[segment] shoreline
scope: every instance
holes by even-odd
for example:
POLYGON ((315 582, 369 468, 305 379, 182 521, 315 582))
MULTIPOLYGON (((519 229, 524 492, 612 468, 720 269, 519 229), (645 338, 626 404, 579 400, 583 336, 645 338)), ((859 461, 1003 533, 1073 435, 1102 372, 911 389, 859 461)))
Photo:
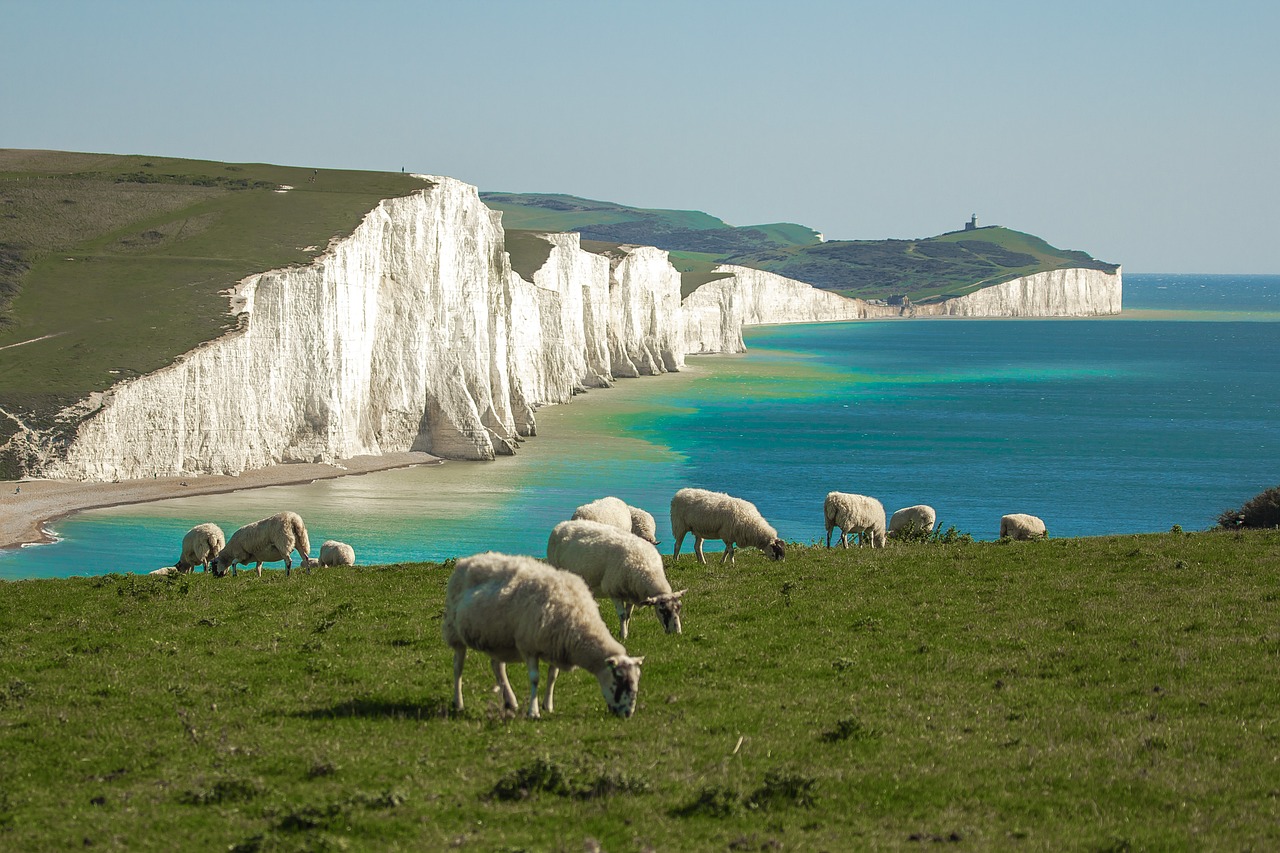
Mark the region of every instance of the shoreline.
POLYGON ((424 452, 408 451, 375 456, 360 456, 331 463, 287 463, 245 471, 238 475, 190 475, 106 483, 40 479, 0 481, 0 550, 58 541, 46 529, 46 525, 83 510, 146 503, 180 497, 240 491, 275 486, 301 485, 317 481, 425 465, 442 465, 445 460, 424 452))

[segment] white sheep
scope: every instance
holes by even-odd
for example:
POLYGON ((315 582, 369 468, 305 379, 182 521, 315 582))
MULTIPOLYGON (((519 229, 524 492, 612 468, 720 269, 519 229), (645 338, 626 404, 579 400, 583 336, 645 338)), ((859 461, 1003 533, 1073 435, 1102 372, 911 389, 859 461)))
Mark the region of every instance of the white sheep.
POLYGON ((1010 538, 1016 540, 1028 540, 1048 538, 1046 526, 1041 518, 1028 514, 1016 513, 1002 516, 1000 526, 1000 538, 1010 538))
POLYGON ((302 520, 296 513, 285 511, 242 527, 235 531, 212 564, 214 574, 221 577, 229 568, 234 576, 237 572, 237 565, 255 562, 258 576, 262 574, 261 563, 284 560, 287 577, 290 573, 292 563, 289 554, 296 549, 302 560, 302 565, 309 572, 314 562, 309 554, 310 549, 308 535, 302 520))
POLYGON ((506 708, 514 711, 519 706, 506 675, 506 662, 525 662, 530 685, 528 717, 539 718, 538 671, 541 660, 548 663, 545 709, 553 713, 553 687, 559 670, 581 667, 595 675, 611 713, 629 718, 634 711, 643 657, 629 657, 623 645, 613 638, 585 581, 577 575, 559 570, 531 557, 488 552, 459 559, 447 586, 442 632, 444 640, 454 651, 454 705, 460 712, 464 706, 460 682, 468 648, 487 653, 506 708))
POLYGON ((322 566, 355 566, 355 556, 354 549, 348 544, 334 540, 326 540, 320 547, 317 565, 322 566))
POLYGON ((609 525, 621 530, 629 531, 652 544, 657 544, 656 531, 656 524, 652 515, 640 508, 630 506, 617 497, 608 496, 576 508, 570 519, 575 520, 589 520, 609 525))
POLYGON ((694 536, 694 550, 699 563, 706 565, 702 543, 707 539, 721 539, 726 547, 721 563, 735 564, 735 545, 753 546, 765 552, 771 559, 780 560, 785 557, 785 544, 751 502, 727 494, 692 488, 684 488, 677 492, 671 502, 671 524, 675 542, 672 564, 677 560, 685 534, 692 532, 694 536))
POLYGON ((824 501, 824 513, 827 547, 831 548, 831 536, 833 528, 840 528, 840 545, 847 549, 849 534, 858 534, 858 545, 865 544, 869 537, 872 547, 886 547, 886 532, 885 511, 880 501, 870 496, 833 491, 828 493, 824 501))
POLYGON ((225 546, 226 540, 225 534, 216 523, 201 523, 190 529, 185 535, 182 542, 181 556, 174 567, 180 573, 192 571, 196 565, 201 565, 205 573, 209 571, 211 563, 225 546))
POLYGON ((890 519, 888 527, 888 536, 902 535, 909 529, 931 534, 936 523, 936 511, 928 505, 915 505, 897 510, 890 519))
POLYGON ((662 557, 653 545, 612 526, 588 520, 572 520, 558 523, 550 535, 547 547, 547 562, 559 569, 571 572, 583 578, 594 595, 612 598, 620 623, 620 638, 625 641, 629 634, 629 623, 634 607, 653 607, 667 634, 681 634, 681 598, 687 590, 673 592, 665 574, 662 557))

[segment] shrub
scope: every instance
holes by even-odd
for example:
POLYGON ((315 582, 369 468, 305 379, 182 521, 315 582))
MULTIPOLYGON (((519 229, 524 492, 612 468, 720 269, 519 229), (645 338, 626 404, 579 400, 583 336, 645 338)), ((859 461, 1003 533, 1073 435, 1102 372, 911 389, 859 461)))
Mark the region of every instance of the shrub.
POLYGON ((1255 528, 1269 528, 1280 527, 1280 485, 1266 490, 1252 498, 1238 509, 1228 509, 1218 516, 1218 526, 1224 529, 1255 528))

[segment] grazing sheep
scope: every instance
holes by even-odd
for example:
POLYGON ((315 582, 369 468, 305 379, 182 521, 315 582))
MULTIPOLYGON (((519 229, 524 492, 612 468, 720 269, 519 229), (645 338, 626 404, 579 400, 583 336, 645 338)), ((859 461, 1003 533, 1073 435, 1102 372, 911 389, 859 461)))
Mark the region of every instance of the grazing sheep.
POLYGON ((785 544, 777 535, 776 530, 765 521, 753 503, 726 494, 693 488, 685 488, 678 491, 671 501, 671 524, 675 542, 672 564, 678 558, 683 539, 691 531, 694 536, 694 550, 699 563, 706 565, 702 543, 707 539, 721 539, 726 547, 721 563, 735 564, 735 545, 753 546, 765 552, 771 559, 780 560, 785 557, 785 544))
POLYGON ((936 511, 928 505, 915 505, 897 510, 890 519, 888 527, 888 537, 904 534, 909 529, 932 534, 936 521, 936 511))
POLYGON ((621 530, 629 531, 652 544, 657 544, 656 531, 656 524, 652 515, 642 509, 629 506, 619 498, 608 496, 578 507, 571 516, 571 520, 589 520, 609 525, 621 530))
POLYGON ((547 547, 547 562, 559 569, 571 572, 583 578, 594 595, 612 598, 620 623, 620 638, 625 641, 629 633, 629 623, 634 607, 652 606, 667 633, 681 634, 681 598, 686 591, 673 592, 665 574, 662 557, 654 546, 612 526, 588 520, 573 520, 558 523, 550 535, 547 547))
POLYGON ((656 535, 656 522, 653 515, 639 507, 628 506, 631 518, 631 532, 646 542, 656 546, 659 541, 656 535))
POLYGON ((355 556, 354 549, 348 544, 334 540, 328 540, 321 544, 317 565, 322 566, 355 566, 355 556))
POLYGON ((1028 540, 1048 538, 1046 526, 1042 519, 1032 515, 1016 513, 1004 515, 1001 520, 1000 527, 1000 538, 1010 538, 1016 540, 1028 540))
POLYGON ((848 548, 848 535, 858 533, 858 545, 864 545, 869 536, 872 547, 885 547, 886 541, 885 511, 880 501, 870 496, 832 491, 825 497, 824 512, 827 548, 831 548, 831 535, 833 528, 840 528, 840 541, 842 548, 848 548))
POLYGON ((286 569, 286 576, 290 575, 291 565, 290 553, 296 549, 302 560, 302 565, 310 574, 310 568, 314 562, 309 555, 309 541, 307 532, 302 520, 296 513, 285 511, 242 527, 236 530, 212 563, 214 574, 221 577, 229 568, 234 576, 237 572, 237 565, 255 562, 258 576, 262 574, 261 563, 284 560, 286 569))
POLYGON ((224 532, 216 523, 202 523, 190 529, 183 537, 181 555, 174 568, 181 573, 192 571, 196 565, 201 565, 205 573, 209 571, 211 563, 225 546, 226 540, 224 532))
POLYGON ((611 713, 629 718, 634 711, 643 657, 629 657, 624 647, 610 635, 587 584, 577 575, 559 570, 531 557, 488 552, 459 559, 447 586, 442 632, 444 640, 454 651, 454 704, 460 712, 463 708, 461 678, 468 648, 487 653, 506 708, 514 711, 519 706, 506 675, 506 662, 525 662, 531 690, 527 716, 538 719, 538 672, 540 661, 548 662, 546 710, 553 713, 553 688, 559 669, 583 668, 595 675, 611 713))

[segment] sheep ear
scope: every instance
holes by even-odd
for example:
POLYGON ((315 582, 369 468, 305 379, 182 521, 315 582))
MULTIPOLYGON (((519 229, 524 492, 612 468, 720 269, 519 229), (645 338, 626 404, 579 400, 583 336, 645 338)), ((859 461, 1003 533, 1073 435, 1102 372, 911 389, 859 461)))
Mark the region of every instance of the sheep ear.
POLYGON ((679 591, 672 593, 672 598, 679 599, 687 592, 687 588, 679 591))
POLYGON ((658 603, 658 599, 655 597, 650 597, 639 603, 639 607, 647 607, 654 606, 658 603))
POLYGON ((638 667, 642 666, 644 662, 644 656, 641 656, 632 658, 632 662, 638 667))

